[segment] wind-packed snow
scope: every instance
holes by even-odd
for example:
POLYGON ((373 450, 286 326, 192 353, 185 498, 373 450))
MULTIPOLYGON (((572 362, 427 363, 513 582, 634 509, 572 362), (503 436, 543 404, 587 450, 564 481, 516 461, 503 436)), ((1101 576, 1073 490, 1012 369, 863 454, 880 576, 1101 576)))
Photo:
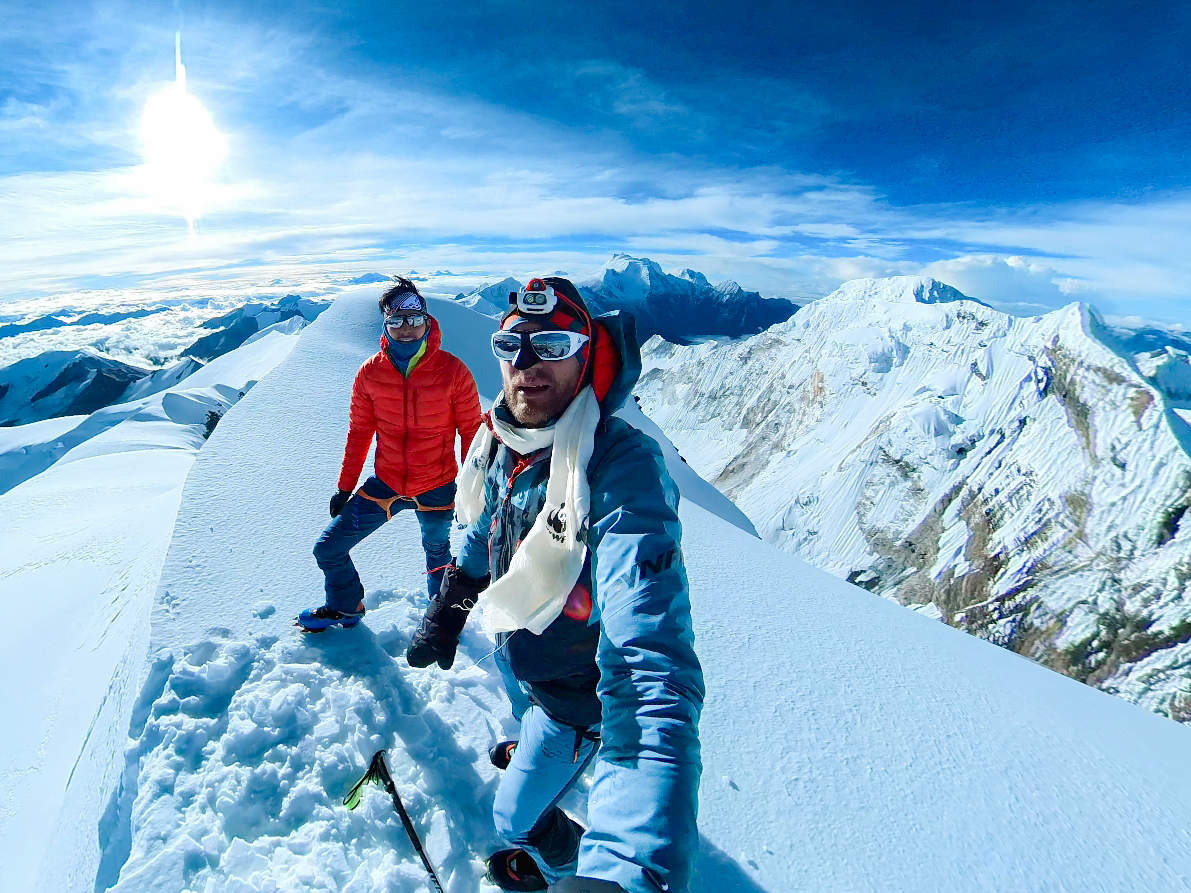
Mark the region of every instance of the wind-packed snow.
MULTIPOLYGON (((47 470, 0 499, 0 511, 20 510, 21 498, 61 476, 64 491, 78 481, 69 469, 93 468, 96 504, 148 474, 163 490, 160 511, 129 495, 146 528, 104 543, 93 528, 83 553, 142 569, 107 640, 125 663, 89 650, 112 610, 113 586, 76 601, 92 615, 76 622, 41 598, 54 648, 35 635, 9 649, 4 670, 27 682, 7 710, 41 722, 68 709, 32 711, 35 700, 90 695, 88 707, 69 705, 76 728, 4 734, 22 774, 6 776, 3 832, 11 853, 4 886, 40 890, 425 890, 425 875, 384 793, 372 788, 354 813, 339 802, 374 750, 385 746, 399 791, 449 893, 486 892, 480 859, 496 845, 489 810, 498 775, 485 754, 492 741, 516 732, 478 624, 466 630, 454 670, 412 670, 402 656, 426 601, 416 521, 402 515, 353 551, 366 585, 368 616, 357 628, 302 637, 291 617, 324 597, 310 549, 325 523, 343 446, 351 379, 380 336, 372 288, 348 292, 304 331, 295 348, 226 415, 196 458, 184 449, 96 455, 47 470), (181 478, 151 474, 145 458, 159 453, 192 459, 164 567, 157 575, 181 478), (102 468, 106 456, 124 456, 125 467, 102 468), (101 713, 92 705, 101 688, 110 693, 101 713), (93 715, 92 743, 79 744, 93 715)), ((780 552, 726 520, 734 512, 663 444, 684 489, 683 545, 708 696, 701 728, 704 769, 694 891, 1067 889, 1120 890, 1191 889, 1191 779, 1184 769, 1191 731, 878 598, 780 552)), ((494 322, 451 302, 433 302, 448 348, 466 359, 488 399, 500 384, 486 341, 494 322)), ((77 554, 78 535, 47 524, 55 491, 30 522, 30 549, 57 543, 58 553, 31 560, 64 562, 77 554)), ((584 818, 583 786, 562 804, 584 818)), ((0 579, 36 581, 34 564, 0 579)), ((58 592, 61 567, 37 589, 58 592)))
POLYGON ((67 435, 88 417, 80 415, 58 417, 18 426, 0 427, 0 494, 6 492, 20 482, 50 466, 69 449, 67 435))
POLYGON ((106 799, 120 771, 130 713, 144 675, 151 611, 185 479, 203 439, 209 410, 222 413, 294 347, 297 335, 277 332, 242 350, 219 359, 167 391, 82 418, 56 419, 5 430, 0 435, 0 469, 24 482, 0 496, 4 535, 0 550, 0 597, 10 613, 10 633, 0 657, 0 673, 5 679, 0 710, 5 719, 4 766, 0 773, 0 833, 8 848, 2 888, 16 890, 77 890, 91 887, 99 856, 98 827, 106 799))

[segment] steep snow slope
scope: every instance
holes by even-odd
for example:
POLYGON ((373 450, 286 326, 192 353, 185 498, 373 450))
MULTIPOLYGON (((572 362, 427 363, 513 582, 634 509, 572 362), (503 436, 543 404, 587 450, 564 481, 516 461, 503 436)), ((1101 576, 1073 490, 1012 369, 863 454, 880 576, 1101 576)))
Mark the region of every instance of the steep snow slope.
MULTIPOLYGON (((128 419, 140 421, 164 412, 170 422, 185 425, 200 423, 205 427, 209 411, 221 416, 228 406, 233 405, 256 380, 250 377, 256 370, 268 371, 293 345, 294 339, 285 337, 296 335, 306 323, 303 318, 291 318, 256 333, 245 341, 245 346, 268 338, 268 345, 215 364, 208 371, 200 361, 184 359, 140 380, 130 388, 121 402, 104 407, 88 415, 58 417, 24 425, 0 428, 0 494, 50 467, 67 453, 77 457, 81 446, 128 419), (169 397, 160 396, 162 391, 173 392, 169 397), (243 387, 231 383, 245 381, 243 387)), ((131 426, 125 426, 115 438, 117 443, 124 441, 131 426)), ((172 441, 178 433, 166 426, 166 439, 172 441)))
MULTIPOLYGON (((37 443, 23 458, 41 465, 40 449, 50 449, 52 466, 0 496, 4 535, 0 544, 0 597, 10 614, 5 648, 0 653, 0 673, 6 681, 0 694, 0 715, 4 715, 4 760, 0 775, 0 836, 7 844, 3 889, 60 891, 90 889, 99 857, 97 831, 107 795, 115 785, 132 705, 144 677, 151 607, 186 476, 203 441, 208 412, 222 413, 284 357, 297 340, 294 334, 268 333, 256 344, 219 359, 167 391, 129 404, 106 408, 85 419, 53 420, 6 431, 0 445, 23 436, 37 443), (69 431, 50 428, 60 421, 69 431)), ((13 464, 18 477, 29 470, 13 464)))
MULTIPOLYGON (((423 873, 385 796, 373 790, 354 814, 338 802, 373 750, 387 746, 399 789, 450 893, 485 890, 478 858, 495 845, 489 813, 497 772, 487 763, 486 746, 514 729, 491 668, 491 644, 475 626, 467 630, 453 671, 413 671, 402 654, 425 603, 416 522, 403 516, 357 549, 370 614, 355 630, 302 638, 290 625, 293 614, 323 597, 309 548, 324 524, 346 428, 346 402, 352 376, 378 335, 372 295, 341 299, 307 330, 297 350, 218 427, 189 477, 153 620, 154 663, 135 709, 124 779, 99 829, 106 844, 97 890, 425 889, 423 873)), ((710 691, 702 726, 704 763, 696 891, 1042 889, 1147 890, 1191 885, 1191 781, 1184 770, 1189 731, 883 601, 773 549, 688 500, 682 510, 697 637, 710 691)), ((486 354, 490 325, 464 308, 435 303, 452 347, 479 373, 482 392, 496 393, 496 364, 486 354)), ((583 816, 582 791, 563 804, 583 816)))
POLYGON ((1191 499, 1188 429, 1168 396, 1098 338, 1099 323, 1077 303, 1039 318, 1014 318, 987 308, 932 280, 900 279, 854 281, 756 337, 729 343, 678 347, 655 341, 638 391, 643 406, 697 470, 735 500, 770 543, 905 604, 928 605, 935 615, 1104 689, 1180 719, 1191 718, 1191 524, 1184 519, 1191 499))
POLYGON ((47 468, 70 448, 68 434, 88 417, 79 415, 58 417, 18 426, 0 427, 0 495, 23 481, 47 468))

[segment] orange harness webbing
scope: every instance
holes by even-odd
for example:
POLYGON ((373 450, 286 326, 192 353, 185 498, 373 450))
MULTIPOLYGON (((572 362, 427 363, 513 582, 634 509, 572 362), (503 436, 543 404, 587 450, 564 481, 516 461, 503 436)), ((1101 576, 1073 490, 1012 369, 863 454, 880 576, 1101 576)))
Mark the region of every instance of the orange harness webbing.
POLYGON ((454 502, 444 506, 427 506, 420 503, 416 496, 396 496, 385 499, 373 496, 365 492, 362 488, 356 491, 356 495, 378 504, 386 513, 387 520, 392 520, 392 504, 397 501, 405 501, 413 503, 417 511, 454 511, 454 502))

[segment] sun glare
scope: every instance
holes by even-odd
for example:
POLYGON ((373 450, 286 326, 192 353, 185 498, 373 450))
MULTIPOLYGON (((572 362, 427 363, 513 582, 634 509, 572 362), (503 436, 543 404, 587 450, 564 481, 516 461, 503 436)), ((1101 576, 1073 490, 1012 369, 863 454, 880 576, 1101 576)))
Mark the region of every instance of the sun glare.
POLYGON ((146 104, 141 117, 141 137, 145 176, 149 190, 157 200, 185 218, 191 231, 209 203, 215 176, 227 153, 227 138, 217 128, 210 114, 200 100, 187 91, 185 69, 181 62, 180 33, 176 38, 176 81, 151 95, 146 104))

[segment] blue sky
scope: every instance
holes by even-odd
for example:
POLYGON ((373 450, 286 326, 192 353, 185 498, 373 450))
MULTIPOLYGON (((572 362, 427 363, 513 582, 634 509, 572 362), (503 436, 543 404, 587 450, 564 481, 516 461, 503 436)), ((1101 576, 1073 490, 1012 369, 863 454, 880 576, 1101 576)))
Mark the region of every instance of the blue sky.
POLYGON ((772 295, 809 296, 855 276, 926 272, 1008 309, 1029 313, 1083 298, 1109 314, 1176 323, 1191 319, 1191 84, 1183 57, 1191 35, 1191 5, 1183 3, 814 4, 555 3, 413 4, 58 3, 5 3, 0 29, 0 300, 183 279, 196 283, 236 274, 270 276, 306 267, 333 270, 461 269, 524 275, 543 268, 592 275, 615 250, 651 257, 669 268, 691 267, 772 295), (142 173, 140 118, 146 100, 174 78, 174 33, 180 27, 189 88, 227 139, 227 154, 205 190, 196 234, 142 173))

